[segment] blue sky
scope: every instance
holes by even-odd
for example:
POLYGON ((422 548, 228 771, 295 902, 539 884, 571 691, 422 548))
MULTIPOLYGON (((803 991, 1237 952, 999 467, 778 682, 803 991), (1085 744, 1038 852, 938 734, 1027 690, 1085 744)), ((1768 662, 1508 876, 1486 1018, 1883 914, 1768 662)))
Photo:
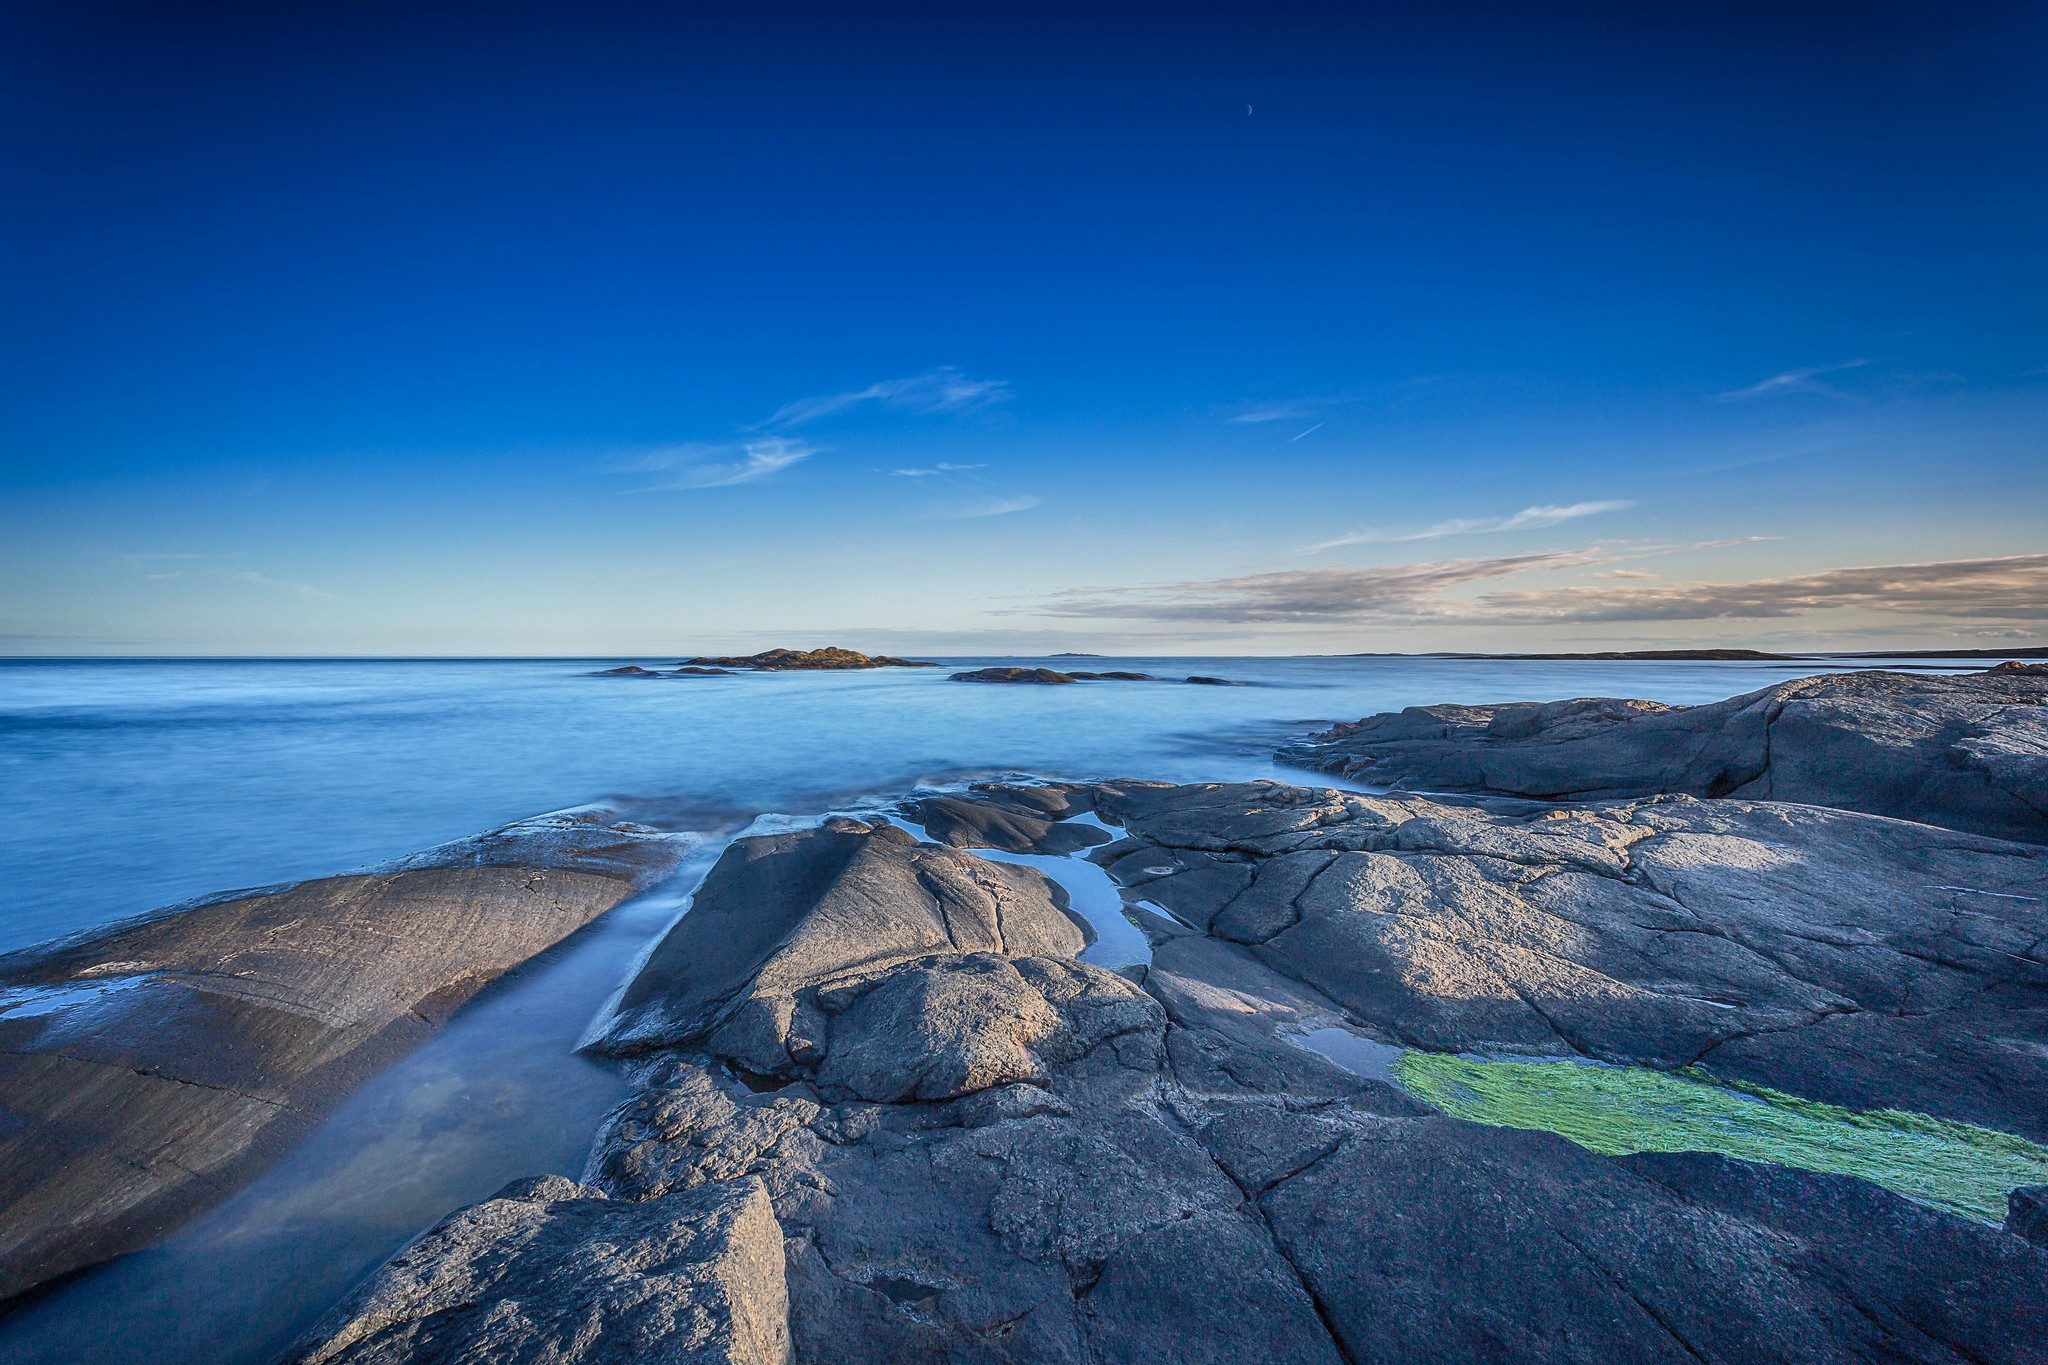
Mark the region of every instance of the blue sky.
POLYGON ((1517 649, 1715 644, 1992 646, 2048 640, 2048 131, 2043 10, 2017 5, 1440 6, 745 7, 714 19, 668 6, 81 5, 13 5, 0 51, 5 307, 0 312, 0 651, 12 653, 629 654, 821 643, 931 652, 1517 649))

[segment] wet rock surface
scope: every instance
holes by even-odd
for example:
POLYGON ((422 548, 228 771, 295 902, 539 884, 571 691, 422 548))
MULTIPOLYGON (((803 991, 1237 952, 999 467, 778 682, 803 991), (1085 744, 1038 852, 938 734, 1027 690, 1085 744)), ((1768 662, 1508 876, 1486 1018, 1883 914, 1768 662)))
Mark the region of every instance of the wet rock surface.
POLYGON ((530 821, 402 861, 380 871, 227 895, 0 957, 0 1297, 143 1244, 239 1181, 305 1131, 352 1087, 437 1027, 458 1005, 500 974, 565 937, 673 867, 683 848, 664 836, 590 812, 530 821))
POLYGON ((1802 678, 1709 705, 1684 707, 1606 698, 1492 705, 1415 707, 1342 725, 1280 753, 1285 762, 1382 786, 1441 792, 1482 792, 1560 801, 1675 794, 1797 802, 1888 816, 2015 840, 2048 844, 2048 673, 2024 665, 1957 677, 1871 671, 1802 678))
MULTIPOLYGON (((1124 832, 1089 855, 1128 888, 1153 960, 1122 975, 1072 960, 1080 939, 1044 883, 887 826, 851 823, 736 843, 627 993, 607 1044, 640 1057, 642 1089, 605 1122, 582 1180, 525 1201, 488 1277, 469 1270, 479 1256, 459 1213, 373 1281, 364 1302, 411 1303, 424 1283, 475 1285, 433 1346, 509 1360, 596 1359, 489 1333, 576 1288, 579 1301, 635 1304, 646 1273, 582 1253, 599 1218, 631 1225, 612 1245, 640 1245, 693 1200, 766 1198, 781 1232, 789 1346, 797 1361, 1353 1361, 1383 1359, 2039 1360, 2048 1254, 2015 1232, 1928 1209, 1864 1181, 1692 1154, 1601 1157, 1551 1134, 1484 1127, 1438 1114, 1389 1083, 1337 1067, 1292 1040, 1312 1028, 1366 1033, 1440 1050, 1505 1049, 1738 1073, 1800 1095, 1911 1107, 2040 1134, 2048 1048, 2041 849, 1859 815, 1766 803, 1662 798, 1520 812, 1266 783, 1196 786, 1114 781, 1086 787, 990 787, 947 800, 1001 808, 986 820, 939 808, 959 839, 1012 837, 1020 810, 1055 825, 1090 810, 1124 832)), ((368 1322, 426 1320, 356 1306, 331 1319, 305 1358, 340 1360, 368 1322)), ((695 1285, 724 1263, 710 1243, 662 1268, 695 1285)))

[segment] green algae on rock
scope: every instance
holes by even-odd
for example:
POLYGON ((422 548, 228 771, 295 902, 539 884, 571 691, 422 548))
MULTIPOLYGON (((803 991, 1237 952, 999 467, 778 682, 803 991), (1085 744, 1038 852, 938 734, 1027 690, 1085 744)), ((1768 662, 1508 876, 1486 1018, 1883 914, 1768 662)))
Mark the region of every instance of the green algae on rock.
POLYGON ((1395 1074, 1412 1094, 1451 1116, 1493 1126, 1551 1131, 1601 1155, 1696 1151, 1820 1172, 1862 1177, 1924 1204, 1981 1221, 1996 1222, 2004 1215, 2007 1190, 2048 1180, 2048 1148, 2004 1132, 1901 1110, 1855 1111, 1757 1086, 1727 1083, 1698 1070, 1678 1073, 1567 1061, 1512 1062, 1412 1051, 1395 1062, 1395 1074))

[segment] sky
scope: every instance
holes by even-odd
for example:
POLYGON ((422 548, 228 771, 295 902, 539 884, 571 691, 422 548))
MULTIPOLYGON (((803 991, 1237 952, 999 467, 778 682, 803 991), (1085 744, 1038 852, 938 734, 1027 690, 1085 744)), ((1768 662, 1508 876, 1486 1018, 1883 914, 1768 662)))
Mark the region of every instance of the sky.
POLYGON ((925 654, 1246 653, 1667 647, 1997 648, 2048 642, 2048 9, 2026 4, 1139 5, 108 4, 71 0, 0 10, 0 653, 16 655, 652 655, 827 644, 925 654))

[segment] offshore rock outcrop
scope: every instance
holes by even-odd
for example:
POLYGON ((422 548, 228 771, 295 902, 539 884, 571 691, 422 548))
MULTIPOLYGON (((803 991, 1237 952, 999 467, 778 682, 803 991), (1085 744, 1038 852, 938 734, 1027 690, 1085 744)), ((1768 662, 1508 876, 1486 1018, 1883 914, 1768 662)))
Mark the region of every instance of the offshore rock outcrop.
POLYGON ((2023 666, 1958 677, 1862 671, 1798 679, 1708 705, 1676 707, 1646 701, 1599 698, 1550 702, 1415 707, 1344 724, 1280 751, 1281 761, 1382 786, 1424 791, 1485 793, 1572 801, 1665 794, 1773 800, 1834 807, 2035 843, 2048 843, 2048 671, 2023 666))
POLYGON ((989 683, 1057 685, 1079 682, 1102 681, 1162 681, 1153 675, 1130 671, 1072 671, 1064 672, 1052 669, 1008 666, 953 673, 948 680, 989 683))
POLYGON ((839 671, 891 667, 936 667, 931 661, 916 661, 887 656, 871 656, 839 647, 827 647, 807 651, 779 648, 748 656, 699 657, 686 660, 679 666, 684 672, 700 667, 711 667, 760 671, 839 671))
POLYGON ((562 939, 672 868, 685 850, 677 840, 594 811, 532 820, 404 860, 382 870, 221 896, 0 957, 0 1298, 138 1246, 228 1190, 307 1129, 356 1084, 424 1037, 493 978, 562 939))
MULTIPOLYGON (((1041 667, 997 666, 951 674, 949 680, 993 684, 1058 685, 1082 682, 1111 681, 1135 681, 1152 682, 1169 681, 1153 675, 1129 671, 1077 671, 1065 672, 1041 667)), ((1217 686, 1247 686, 1251 684, 1215 677, 1198 675, 1184 678, 1186 684, 1217 686)))
POLYGON ((949 680, 995 684, 1062 685, 1075 683, 1078 679, 1072 674, 1044 668, 1008 667, 990 667, 951 674, 949 680))
MULTIPOLYGON (((1673 797, 1522 814, 1268 783, 1192 787, 1118 781, 1083 787, 993 787, 947 800, 1002 808, 986 821, 940 809, 962 842, 979 826, 1015 840, 1021 811, 1054 826, 1090 811, 1125 834, 1090 855, 1128 888, 1154 946, 1150 964, 1120 975, 1072 958, 1081 941, 1046 883, 876 822, 736 842, 627 993, 606 1045, 638 1056, 643 1088, 605 1121, 582 1177, 460 1213, 398 1259, 306 1339, 299 1359, 344 1360, 352 1344, 446 1325, 429 1353, 359 1358, 593 1361, 626 1354, 590 1308, 569 1332, 565 1304, 640 1304, 647 1270, 581 1251, 657 1240, 666 1212, 768 1199, 786 1254, 723 1283, 724 1303, 787 1304, 788 1346, 796 1361, 1356 1361, 1372 1359, 2039 1360, 2048 1254, 2014 1233, 1915 1204, 1869 1182, 1689 1153, 1603 1158, 1551 1134, 1484 1127, 1439 1114, 1393 1085, 1339 1068, 1291 1040, 1306 1028, 1363 1028, 1424 1047, 1607 1058, 1672 1069, 1697 1063, 1811 1097, 1912 1107, 2041 1135, 2048 1062, 2048 909, 2035 899, 2048 851, 1860 815, 1673 797), (480 1277, 472 1227, 515 1222, 480 1277)), ((738 1261, 715 1241, 659 1272, 701 1285, 738 1261)), ((760 1360, 778 1347, 719 1343, 690 1359, 760 1360)))
POLYGON ((636 665, 628 665, 594 672, 591 676, 604 677, 650 678, 705 676, 729 676, 732 670, 718 667, 679 666, 671 670, 652 670, 636 665))

